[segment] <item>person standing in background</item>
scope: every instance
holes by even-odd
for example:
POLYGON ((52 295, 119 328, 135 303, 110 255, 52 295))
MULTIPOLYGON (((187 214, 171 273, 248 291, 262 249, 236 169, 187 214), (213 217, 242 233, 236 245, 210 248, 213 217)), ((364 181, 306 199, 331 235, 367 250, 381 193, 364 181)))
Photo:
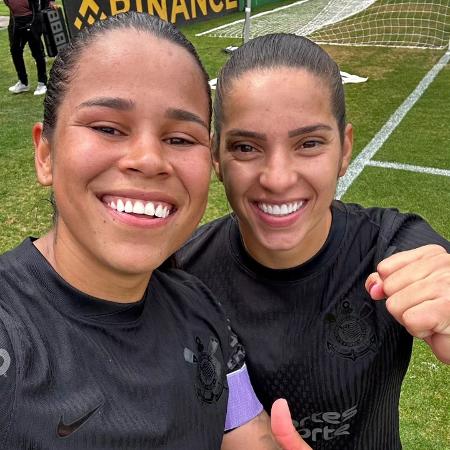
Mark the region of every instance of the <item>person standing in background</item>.
POLYGON ((46 93, 47 78, 46 65, 44 50, 41 39, 42 33, 42 28, 41 11, 49 7, 57 9, 55 2, 47 0, 4 0, 10 11, 10 20, 8 28, 11 56, 17 73, 18 79, 17 83, 10 87, 9 91, 14 94, 26 92, 30 89, 23 55, 25 44, 28 43, 32 56, 36 62, 38 83, 33 95, 42 95, 46 93))

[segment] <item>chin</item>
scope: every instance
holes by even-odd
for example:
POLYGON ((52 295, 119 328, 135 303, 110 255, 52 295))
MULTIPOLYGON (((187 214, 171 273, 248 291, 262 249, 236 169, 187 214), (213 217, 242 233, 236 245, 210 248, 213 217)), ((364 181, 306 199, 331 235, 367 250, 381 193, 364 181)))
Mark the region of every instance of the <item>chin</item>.
POLYGON ((144 276, 150 274, 162 264, 167 258, 161 259, 158 254, 158 257, 151 258, 151 254, 137 256, 135 253, 130 252, 130 258, 124 258, 123 255, 118 255, 118 258, 116 260, 116 264, 113 263, 112 265, 116 271, 126 276, 144 276))

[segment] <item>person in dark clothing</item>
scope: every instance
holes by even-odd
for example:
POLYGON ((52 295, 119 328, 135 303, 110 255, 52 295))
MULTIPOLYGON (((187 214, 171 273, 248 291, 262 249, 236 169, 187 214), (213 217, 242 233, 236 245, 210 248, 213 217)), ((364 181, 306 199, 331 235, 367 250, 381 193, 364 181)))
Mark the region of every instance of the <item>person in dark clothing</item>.
MULTIPOLYGON (((206 206, 210 172, 210 93, 208 77, 192 44, 171 24, 148 14, 129 13, 111 17, 81 31, 57 56, 51 70, 44 105, 44 121, 33 126, 37 181, 53 190, 55 210, 54 225, 43 237, 29 239, 0 257, 0 449, 116 450, 279 450, 271 436, 268 417, 253 392, 245 364, 245 352, 230 327, 219 304, 200 280, 169 265, 170 258, 197 226, 206 206)), ((297 438, 298 448, 311 449, 297 438)))
POLYGON ((41 11, 47 7, 56 8, 56 4, 52 1, 46 0, 4 0, 10 11, 10 19, 8 28, 10 47, 10 51, 15 69, 17 73, 18 79, 17 83, 10 87, 9 91, 14 94, 17 94, 29 91, 29 83, 23 55, 25 45, 28 43, 32 55, 36 62, 38 83, 33 95, 42 95, 46 93, 47 77, 45 55, 41 37, 43 32, 42 27, 41 11))
POLYGON ((352 150, 352 125, 346 122, 344 92, 338 66, 320 46, 303 37, 286 34, 275 34, 256 38, 236 50, 219 74, 214 106, 214 134, 212 154, 215 172, 223 183, 233 213, 202 226, 178 254, 179 266, 201 279, 221 301, 236 333, 248 352, 247 364, 253 388, 268 413, 275 399, 285 398, 290 406, 294 427, 288 436, 300 435, 316 450, 401 450, 398 407, 401 387, 410 359, 413 337, 424 340, 439 360, 450 364, 450 244, 417 215, 386 208, 367 208, 334 200, 337 180, 346 173, 352 150))

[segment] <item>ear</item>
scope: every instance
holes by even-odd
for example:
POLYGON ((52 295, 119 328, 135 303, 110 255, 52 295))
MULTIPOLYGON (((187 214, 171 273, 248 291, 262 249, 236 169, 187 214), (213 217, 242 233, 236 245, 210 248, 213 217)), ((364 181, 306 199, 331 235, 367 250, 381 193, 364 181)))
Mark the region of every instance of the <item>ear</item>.
POLYGON ((212 164, 217 177, 218 177, 219 181, 223 182, 223 179, 222 174, 220 169, 219 154, 219 145, 220 145, 214 134, 212 134, 211 139, 211 154, 212 164))
POLYGON ((350 163, 352 154, 353 140, 353 129, 352 124, 348 123, 346 126, 344 133, 344 138, 342 148, 342 152, 341 165, 339 173, 339 177, 344 176, 350 163))
POLYGON ((48 186, 52 185, 52 154, 50 144, 47 139, 43 137, 42 133, 43 129, 43 123, 36 123, 33 127, 32 133, 35 151, 35 167, 37 178, 40 184, 44 186, 48 186))

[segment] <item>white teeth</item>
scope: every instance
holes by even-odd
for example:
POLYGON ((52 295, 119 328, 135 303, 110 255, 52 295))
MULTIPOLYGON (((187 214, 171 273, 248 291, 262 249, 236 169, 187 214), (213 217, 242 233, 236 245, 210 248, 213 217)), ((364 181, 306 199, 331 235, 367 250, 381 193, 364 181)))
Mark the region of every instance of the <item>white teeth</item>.
POLYGON ((145 208, 143 203, 139 201, 137 201, 133 206, 132 212, 136 214, 144 214, 145 208))
POLYGON ((122 212, 138 214, 150 216, 154 217, 155 216, 159 218, 167 218, 170 214, 170 207, 159 204, 155 207, 155 204, 152 202, 144 202, 137 200, 136 201, 126 200, 118 199, 116 204, 113 200, 108 205, 113 209, 122 212))
POLYGON ((133 205, 131 201, 129 200, 127 200, 125 204, 125 212, 129 213, 133 212, 133 205))
POLYGON ((152 202, 147 202, 145 206, 145 210, 144 212, 146 215, 153 216, 155 215, 155 210, 154 206, 152 202))
POLYGON ((258 203, 258 206, 264 213, 272 215, 280 216, 284 216, 295 212, 301 208, 303 204, 303 201, 300 201, 291 203, 286 203, 279 205, 273 205, 265 203, 258 203))

